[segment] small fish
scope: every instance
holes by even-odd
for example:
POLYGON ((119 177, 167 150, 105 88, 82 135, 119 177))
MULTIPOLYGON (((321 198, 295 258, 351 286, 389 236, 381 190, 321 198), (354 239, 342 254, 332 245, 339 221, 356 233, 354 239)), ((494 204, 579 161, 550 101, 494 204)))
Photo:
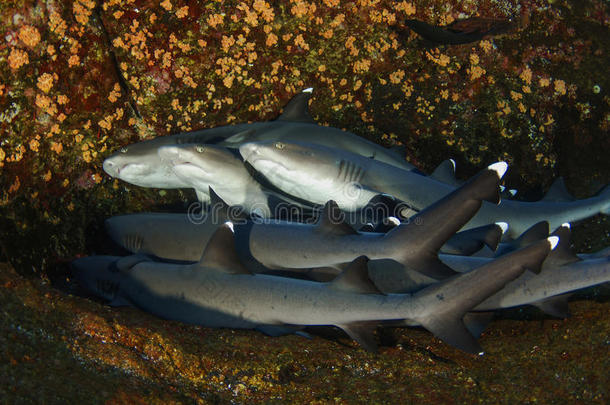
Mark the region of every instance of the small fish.
POLYGON ((470 43, 480 41, 485 37, 503 34, 508 32, 515 28, 515 24, 511 19, 503 18, 492 18, 473 17, 465 19, 457 20, 446 26, 436 26, 414 19, 408 19, 403 23, 425 40, 432 44, 441 45, 453 45, 470 43))

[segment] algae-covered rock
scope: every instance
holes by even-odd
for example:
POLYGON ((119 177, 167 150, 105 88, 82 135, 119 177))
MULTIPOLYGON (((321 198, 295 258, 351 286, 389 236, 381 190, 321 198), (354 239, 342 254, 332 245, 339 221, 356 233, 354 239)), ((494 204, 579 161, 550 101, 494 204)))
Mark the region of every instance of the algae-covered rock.
MULTIPOLYGON (((508 399, 521 402, 568 400, 607 402, 608 302, 573 302, 574 317, 566 322, 540 318, 526 322, 507 319, 493 325, 481 342, 490 352, 483 358, 470 358, 441 344, 429 334, 418 330, 398 331, 378 356, 362 352, 347 341, 307 340, 294 336, 273 339, 248 331, 211 330, 159 320, 131 309, 112 309, 56 291, 39 280, 64 281, 69 275, 65 264, 77 256, 111 250, 101 226, 107 216, 145 210, 182 211, 195 196, 189 191, 144 190, 110 178, 101 170, 104 157, 120 146, 157 136, 237 122, 273 119, 288 99, 305 87, 315 87, 311 109, 317 121, 349 130, 386 146, 404 146, 405 158, 427 171, 449 156, 458 161, 458 174, 464 179, 488 163, 502 159, 511 163, 506 184, 538 197, 557 175, 564 176, 569 189, 578 197, 587 197, 610 180, 610 141, 608 7, 604 0, 503 2, 491 1, 305 1, 274 2, 262 0, 209 2, 127 0, 27 1, 0 2, 0 146, 0 259, 9 261, 18 273, 36 277, 26 280, 2 266, 2 382, 3 398, 53 401, 70 398, 98 402, 226 402, 273 401, 352 402, 367 398, 377 402, 483 400, 498 402, 508 399), (466 45, 425 47, 414 33, 405 32, 402 22, 409 17, 440 26, 471 16, 512 20, 516 30, 466 45)), ((610 224, 599 216, 573 229, 578 250, 593 250, 608 246, 610 224)))
POLYGON ((297 336, 269 337, 253 331, 209 329, 161 320, 132 308, 110 308, 83 298, 67 295, 38 280, 26 280, 3 263, 0 267, 0 306, 4 314, 0 319, 0 339, 3 349, 0 355, 1 397, 8 403, 26 401, 43 402, 84 401, 88 403, 115 403, 320 402, 431 403, 460 401, 509 402, 555 402, 558 398, 570 402, 606 403, 608 399, 608 314, 610 304, 591 301, 571 302, 573 317, 567 320, 555 320, 533 312, 514 320, 515 312, 506 319, 493 322, 480 341, 487 353, 481 357, 471 356, 447 346, 425 331, 417 329, 397 329, 383 332, 380 353, 374 354, 365 351, 347 338, 309 339, 297 336))

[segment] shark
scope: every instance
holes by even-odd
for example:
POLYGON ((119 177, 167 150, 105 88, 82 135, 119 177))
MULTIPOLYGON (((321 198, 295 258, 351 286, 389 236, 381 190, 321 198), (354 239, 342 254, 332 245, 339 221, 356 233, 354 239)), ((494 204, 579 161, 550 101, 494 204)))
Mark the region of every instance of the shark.
MULTIPOLYGON (((212 235, 220 225, 230 218, 236 226, 247 224, 247 217, 237 217, 242 213, 221 205, 211 204, 211 208, 206 211, 196 211, 188 213, 140 213, 115 216, 105 219, 105 228, 107 233, 115 243, 133 254, 139 254, 148 255, 161 260, 172 261, 195 262, 200 258, 212 235)), ((498 244, 506 224, 492 224, 484 227, 458 233, 450 238, 441 248, 441 252, 449 254, 471 254, 480 250, 484 245, 492 252, 498 244)), ((382 234, 376 237, 381 238, 382 234)))
POLYGON ((309 212, 315 208, 311 205, 307 206, 286 196, 265 188, 258 182, 249 173, 237 151, 216 145, 198 144, 169 145, 163 146, 158 149, 159 156, 165 164, 169 165, 174 173, 184 184, 188 184, 196 190, 197 195, 210 195, 210 187, 222 201, 231 207, 240 207, 246 214, 255 215, 264 218, 270 218, 278 216, 278 210, 290 210, 294 208, 309 212))
MULTIPOLYGON (((306 141, 348 150, 354 153, 376 159, 410 171, 415 167, 408 163, 405 158, 395 151, 374 143, 352 133, 336 128, 319 125, 313 120, 309 112, 308 103, 313 89, 307 89, 292 98, 277 119, 272 121, 235 124, 158 137, 122 147, 103 161, 103 169, 108 175, 141 187, 164 188, 189 188, 159 156, 158 149, 163 146, 196 143, 216 144, 222 146, 236 148, 242 143, 248 141, 280 140, 293 141, 306 141)), ((204 189, 198 197, 201 201, 209 201, 204 189)))
MULTIPOLYGON (((472 311, 489 311, 526 305, 533 305, 550 315, 563 318, 568 315, 567 304, 568 293, 604 283, 610 282, 610 257, 603 255, 596 255, 581 257, 572 252, 570 245, 570 225, 565 223, 551 235, 559 238, 558 245, 548 256, 543 263, 539 274, 525 273, 475 307, 472 311)), ((402 293, 418 291, 438 281, 386 260, 369 262, 369 275, 382 292, 389 293, 402 293)), ((503 255, 491 258, 485 257, 438 254, 441 261, 460 273, 465 273, 489 263, 497 258, 502 257, 514 250, 506 249, 503 255)), ((517 244, 513 249, 518 249, 549 237, 548 232, 546 236, 536 239, 528 236, 522 240, 527 244, 517 244)))
MULTIPOLYGON (((355 154, 321 145, 293 142, 246 142, 240 146, 241 156, 272 184, 290 194, 301 199, 321 204, 329 198, 334 199, 342 209, 351 210, 358 208, 364 196, 374 193, 388 194, 405 203, 417 212, 455 190, 455 186, 424 176, 355 154)), ((554 186, 543 200, 534 202, 503 199, 499 205, 484 203, 478 213, 466 224, 465 229, 497 222, 505 222, 510 225, 505 238, 515 238, 533 224, 546 219, 553 229, 566 222, 573 222, 599 214, 610 214, 610 185, 606 187, 595 196, 581 200, 572 199, 562 190, 561 181, 554 186)))
POLYGON ((447 343, 469 353, 479 354, 483 352, 475 337, 469 332, 463 322, 464 314, 527 270, 538 271, 542 262, 558 242, 558 237, 552 237, 508 254, 472 271, 432 285, 413 294, 384 294, 369 280, 366 256, 355 258, 344 271, 331 282, 325 283, 252 273, 238 258, 231 223, 220 226, 211 239, 199 261, 189 265, 154 262, 137 256, 122 257, 92 256, 75 260, 72 264, 74 276, 80 285, 91 293, 109 301, 111 305, 132 305, 160 317, 210 327, 257 329, 271 334, 290 333, 296 327, 311 325, 333 325, 340 328, 367 349, 376 351, 373 329, 379 322, 403 320, 422 326, 447 343))
POLYGON ((313 224, 278 221, 260 221, 237 225, 235 229, 239 252, 243 261, 251 268, 260 267, 281 270, 331 267, 339 268, 363 254, 372 259, 393 259, 405 266, 416 271, 425 271, 427 276, 440 279, 455 274, 453 270, 439 261, 436 255, 439 249, 477 212, 484 200, 499 204, 499 183, 507 168, 506 162, 499 162, 491 165, 460 187, 420 212, 407 223, 401 224, 385 234, 355 231, 345 220, 343 213, 334 201, 329 201, 317 223, 313 224))

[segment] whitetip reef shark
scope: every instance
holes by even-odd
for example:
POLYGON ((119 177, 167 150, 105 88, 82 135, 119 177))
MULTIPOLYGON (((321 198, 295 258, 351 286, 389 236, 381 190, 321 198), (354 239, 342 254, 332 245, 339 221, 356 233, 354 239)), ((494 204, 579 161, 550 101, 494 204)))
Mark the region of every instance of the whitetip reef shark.
MULTIPOLYGON (((541 274, 535 275, 527 272, 484 301, 474 311, 488 311, 525 305, 533 305, 550 315, 563 318, 568 315, 567 303, 568 293, 610 281, 610 259, 607 251, 584 255, 574 255, 570 249, 570 224, 564 224, 553 234, 560 237, 560 242, 543 263, 541 274)), ((112 239, 120 245, 135 254, 143 254, 166 260, 194 262, 200 258, 208 241, 226 216, 219 210, 214 221, 211 214, 202 221, 190 220, 183 214, 146 213, 116 216, 106 220, 106 228, 112 239)), ((383 293, 413 293, 439 281, 415 271, 405 270, 400 264, 387 260, 371 260, 368 265, 370 278, 383 293)), ((460 274, 489 263, 494 257, 472 257, 441 253, 439 259, 460 274)), ((511 244, 502 243, 502 255, 548 237, 548 223, 538 223, 511 244)), ((285 276, 299 277, 330 281, 340 272, 336 269, 313 270, 297 269, 279 273, 285 276)), ((278 274, 256 266, 253 270, 269 274, 278 274)))
MULTIPOLYGON (((375 193, 385 193, 403 201, 417 212, 451 192, 456 187, 425 176, 342 150, 307 143, 266 141, 245 143, 240 146, 241 156, 270 182, 280 189, 298 198, 320 204, 333 198, 341 208, 351 210, 359 207, 363 196, 375 193)), ((610 186, 606 186, 597 196, 581 200, 558 196, 554 193, 541 201, 529 202, 504 199, 499 205, 484 203, 481 209, 465 227, 466 229, 496 222, 506 222, 510 225, 506 237, 515 238, 533 224, 546 219, 553 229, 566 222, 574 222, 600 213, 610 215, 610 186)))
MULTIPOLYGON (((472 311, 488 311, 525 305, 534 305, 549 315, 564 318, 568 315, 567 304, 567 293, 605 283, 610 281, 610 257, 603 255, 588 255, 581 257, 573 253, 570 248, 570 224, 564 224, 551 235, 559 237, 559 243, 544 261, 539 274, 525 273, 515 280, 507 284, 504 288, 475 307, 472 311)), ((382 292, 389 293, 401 293, 414 292, 433 284, 438 281, 386 260, 369 262, 369 275, 382 292)), ((465 273, 489 263, 498 257, 503 257, 512 250, 506 247, 503 254, 492 258, 486 257, 439 254, 440 260, 458 272, 465 273)), ((520 243, 515 244, 514 249, 518 249, 549 237, 548 230, 546 235, 538 237, 526 234, 520 243)), ((540 229, 534 229, 532 233, 537 234, 540 229)))
POLYGON ((210 195, 209 188, 213 190, 224 203, 231 207, 237 207, 241 209, 247 214, 252 214, 264 218, 271 218, 276 216, 278 210, 287 210, 292 207, 304 210, 310 211, 314 208, 312 205, 306 206, 286 196, 265 188, 253 178, 246 168, 239 154, 221 146, 201 144, 164 145, 158 149, 159 156, 165 164, 169 166, 178 179, 194 188, 197 195, 210 195))
MULTIPOLYGON (((207 243, 219 225, 230 219, 238 225, 247 223, 247 218, 242 218, 239 210, 211 203, 210 210, 185 214, 179 213, 140 213, 115 216, 105 219, 105 229, 109 236, 116 244, 134 254, 144 254, 163 260, 193 262, 199 260, 207 243)), ((506 224, 500 223, 460 232, 454 235, 441 247, 441 253, 469 255, 480 251, 484 246, 493 254, 506 228, 506 224)))
MULTIPOLYGON (((247 141, 281 140, 288 141, 305 141, 340 148, 385 162, 410 171, 415 167, 407 162, 404 157, 392 150, 383 147, 354 134, 340 129, 316 124, 309 113, 308 104, 313 89, 307 89, 294 97, 285 107, 283 112, 276 120, 264 122, 244 123, 158 137, 122 147, 106 159, 103 164, 104 171, 111 176, 142 187, 163 188, 189 188, 190 186, 177 177, 168 165, 163 162, 157 152, 161 146, 196 143, 200 144, 205 143, 234 148, 247 141)), ((198 197, 202 201, 207 202, 205 189, 198 197)))
POLYGON ((363 254, 372 259, 392 259, 415 271, 424 271, 429 277, 440 278, 451 275, 455 272, 438 260, 437 252, 477 211, 484 200, 499 204, 499 183, 507 168, 506 162, 499 162, 491 165, 462 186, 420 212, 407 223, 401 224, 385 234, 358 232, 346 223, 342 212, 333 201, 328 202, 317 224, 301 224, 282 221, 258 221, 236 226, 236 240, 242 260, 251 268, 258 266, 276 270, 330 267, 342 266, 363 254))
POLYGON ((115 305, 132 305, 163 318, 212 327, 240 328, 290 332, 294 326, 320 325, 336 325, 368 349, 373 351, 377 348, 372 331, 377 322, 404 320, 422 326, 444 341, 466 352, 480 354, 483 350, 461 320, 465 314, 528 269, 536 272, 545 258, 558 242, 558 237, 552 237, 508 254, 472 271, 435 284, 413 294, 384 294, 369 280, 366 256, 357 257, 333 282, 325 283, 252 273, 239 261, 230 224, 221 225, 208 244, 199 262, 189 265, 162 263, 143 260, 137 256, 120 259, 106 256, 91 256, 75 260, 72 264, 75 277, 82 287, 115 305))

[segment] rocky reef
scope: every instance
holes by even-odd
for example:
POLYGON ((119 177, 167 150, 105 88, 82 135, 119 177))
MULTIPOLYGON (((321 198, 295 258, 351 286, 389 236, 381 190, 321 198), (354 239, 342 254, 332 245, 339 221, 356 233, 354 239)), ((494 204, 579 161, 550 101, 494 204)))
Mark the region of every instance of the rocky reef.
MULTIPOLYGON (((453 351, 422 331, 399 331, 378 357, 322 338, 309 341, 295 336, 272 339, 250 332, 205 329, 158 320, 134 310, 119 311, 61 293, 47 284, 62 285, 68 275, 66 263, 77 256, 108 250, 101 225, 109 215, 146 210, 180 210, 195 198, 190 192, 140 189, 107 177, 101 169, 104 156, 122 145, 167 134, 239 122, 273 119, 287 100, 304 87, 315 87, 311 109, 318 122, 346 129, 384 145, 404 147, 405 158, 427 171, 449 156, 457 160, 459 173, 464 179, 484 165, 502 159, 511 165, 506 183, 528 197, 539 197, 556 176, 564 176, 569 189, 578 197, 590 196, 610 180, 610 144, 609 10, 603 0, 569 1, 342 1, 337 0, 273 2, 263 0, 206 2, 128 0, 18 1, 1 2, 0 97, 0 260, 12 264, 1 268, 3 358, 4 398, 83 398, 114 402, 214 402, 258 400, 353 401, 364 395, 382 402, 407 398, 420 402, 460 398, 551 402, 561 396, 576 401, 607 401, 608 301, 572 303, 575 317, 563 322, 529 314, 535 321, 521 322, 509 318, 495 323, 482 340, 490 355, 478 360, 453 351), (511 20, 512 31, 465 45, 429 47, 402 26, 406 18, 443 26, 470 16, 511 20)), ((610 226, 606 218, 596 217, 574 228, 575 245, 581 252, 609 246, 610 226)))
POLYGON ((569 320, 553 320, 535 313, 505 313, 502 320, 495 321, 481 339, 487 355, 475 357, 456 350, 434 338, 430 333, 417 329, 398 329, 384 332, 380 354, 366 352, 349 339, 303 338, 295 335, 273 338, 251 331, 207 329, 159 319, 132 308, 111 308, 82 298, 67 296, 40 280, 27 280, 3 264, 0 268, 0 302, 3 312, 0 322, 0 341, 4 349, 0 355, 1 395, 6 402, 81 400, 91 403, 232 403, 260 402, 339 403, 397 403, 412 402, 432 404, 460 401, 554 403, 560 398, 563 403, 606 403, 608 396, 608 315, 609 302, 582 301, 570 303, 573 315, 569 320))

